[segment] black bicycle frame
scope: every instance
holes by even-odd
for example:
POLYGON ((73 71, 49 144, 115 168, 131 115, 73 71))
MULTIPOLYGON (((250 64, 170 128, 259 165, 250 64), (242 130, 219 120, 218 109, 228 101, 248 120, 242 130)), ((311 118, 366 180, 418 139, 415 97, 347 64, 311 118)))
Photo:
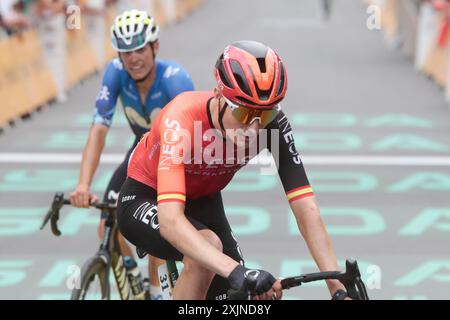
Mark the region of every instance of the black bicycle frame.
MULTIPOLYGON (((113 205, 105 203, 100 203, 98 204, 93 204, 90 206, 108 213, 105 223, 105 228, 102 241, 99 249, 96 255, 103 259, 107 265, 106 280, 106 284, 109 289, 109 274, 110 266, 113 271, 121 300, 129 300, 131 290, 127 277, 126 271, 121 254, 120 255, 118 240, 117 236, 118 232, 116 222, 116 207, 113 205)), ((40 228, 42 230, 50 220, 52 233, 56 236, 60 236, 61 233, 58 227, 58 222, 60 215, 60 209, 65 205, 70 205, 70 201, 68 199, 64 199, 64 193, 56 193, 51 206, 40 228)))

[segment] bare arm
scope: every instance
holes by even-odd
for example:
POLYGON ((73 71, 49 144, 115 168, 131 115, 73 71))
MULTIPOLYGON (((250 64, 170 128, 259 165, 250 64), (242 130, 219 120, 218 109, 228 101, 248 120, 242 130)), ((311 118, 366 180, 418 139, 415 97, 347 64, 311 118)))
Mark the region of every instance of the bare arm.
POLYGON ((71 203, 75 206, 80 207, 88 207, 89 202, 97 199, 94 195, 90 194, 90 188, 92 181, 94 175, 99 163, 101 154, 105 145, 106 135, 108 132, 109 128, 100 124, 93 124, 89 130, 88 139, 85 145, 82 156, 79 179, 77 188, 70 196, 71 203))
MULTIPOLYGON (((320 270, 321 271, 334 271, 338 270, 337 260, 330 239, 320 215, 320 211, 316 202, 316 198, 313 196, 293 201, 291 204, 291 208, 294 214, 300 231, 307 244, 312 256, 320 270)), ((331 294, 333 294, 339 289, 345 289, 343 285, 337 280, 327 280, 327 285, 331 294)))
POLYGON ((92 182, 92 179, 100 161, 100 157, 104 147, 106 138, 109 128, 103 125, 99 124, 93 124, 89 131, 88 139, 84 148, 82 158, 81 164, 79 181, 79 185, 86 185, 90 186, 92 182))
POLYGON ((239 263, 221 252, 208 242, 203 237, 186 218, 184 212, 184 205, 176 202, 171 202, 167 203, 162 203, 158 205, 158 215, 161 235, 168 241, 178 250, 185 255, 203 265, 208 269, 218 274, 223 277, 227 278, 228 276, 239 263))

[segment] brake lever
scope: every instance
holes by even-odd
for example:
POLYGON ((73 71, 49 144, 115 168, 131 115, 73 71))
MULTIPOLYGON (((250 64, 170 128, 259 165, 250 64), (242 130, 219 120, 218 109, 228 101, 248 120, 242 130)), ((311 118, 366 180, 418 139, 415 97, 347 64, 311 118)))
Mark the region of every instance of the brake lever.
POLYGON ((50 219, 51 223, 51 227, 52 233, 56 236, 60 236, 61 234, 60 229, 59 231, 57 223, 59 219, 59 212, 60 210, 64 204, 64 194, 62 193, 56 193, 53 200, 52 204, 46 215, 40 228, 40 230, 42 230, 48 222, 50 219))
POLYGON ((346 271, 339 280, 343 283, 350 298, 357 300, 369 300, 368 296, 367 291, 363 282, 361 276, 358 266, 357 261, 352 259, 348 259, 350 260, 346 260, 346 271))

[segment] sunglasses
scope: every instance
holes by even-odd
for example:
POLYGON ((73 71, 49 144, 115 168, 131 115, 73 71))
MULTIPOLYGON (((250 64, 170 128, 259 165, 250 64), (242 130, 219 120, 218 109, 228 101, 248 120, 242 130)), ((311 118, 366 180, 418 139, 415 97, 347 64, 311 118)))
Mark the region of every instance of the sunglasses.
POLYGON ((264 127, 274 120, 278 113, 280 109, 280 105, 278 104, 273 108, 269 110, 259 110, 246 107, 234 104, 229 100, 223 96, 222 96, 229 107, 232 111, 232 115, 241 123, 245 125, 250 125, 253 121, 258 120, 263 128, 264 127))
POLYGON ((144 36, 142 35, 136 35, 129 39, 127 40, 125 39, 113 37, 112 39, 115 50, 119 52, 129 52, 137 50, 143 48, 146 44, 146 40, 144 36))

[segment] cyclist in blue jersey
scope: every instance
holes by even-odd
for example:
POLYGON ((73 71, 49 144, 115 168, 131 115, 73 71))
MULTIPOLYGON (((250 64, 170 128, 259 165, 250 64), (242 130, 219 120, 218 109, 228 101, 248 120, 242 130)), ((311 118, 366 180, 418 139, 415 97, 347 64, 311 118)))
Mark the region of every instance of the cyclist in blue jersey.
MULTIPOLYGON (((158 33, 160 29, 155 23, 153 18, 143 11, 131 10, 123 13, 116 18, 111 30, 111 35, 113 48, 118 52, 118 58, 113 60, 107 65, 100 91, 97 97, 93 121, 83 153, 78 184, 74 192, 70 196, 71 204, 77 207, 88 207, 89 203, 99 200, 90 190, 91 183, 99 162, 105 143, 106 136, 112 123, 117 101, 120 96, 126 117, 135 136, 134 142, 123 161, 114 172, 104 195, 104 202, 115 203, 121 187, 127 176, 127 167, 129 156, 143 134, 151 128, 153 121, 161 109, 181 92, 193 90, 193 84, 189 75, 183 67, 174 62, 156 59, 159 49, 158 33)), ((120 250, 123 256, 132 257, 133 253, 123 237, 119 235, 120 250)), ((154 266, 162 263, 155 258, 150 257, 149 272, 151 279, 157 279, 154 266)), ((99 237, 103 238, 103 233, 106 213, 103 213, 98 230, 99 237)), ((153 286, 157 284, 152 281, 153 286)))

